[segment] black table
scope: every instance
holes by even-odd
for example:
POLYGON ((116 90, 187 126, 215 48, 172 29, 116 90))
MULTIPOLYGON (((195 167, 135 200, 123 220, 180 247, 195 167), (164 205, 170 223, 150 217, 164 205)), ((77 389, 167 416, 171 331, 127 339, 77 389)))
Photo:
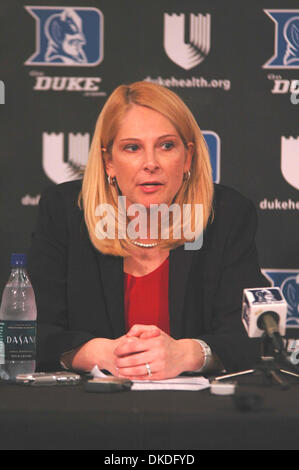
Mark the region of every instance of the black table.
POLYGON ((261 409, 254 411, 242 411, 238 410, 231 396, 216 396, 205 390, 197 392, 185 391, 129 391, 117 393, 87 393, 82 384, 73 386, 32 387, 20 385, 0 385, 0 448, 5 450, 14 449, 71 450, 97 450, 104 449, 108 457, 115 450, 155 450, 164 455, 169 450, 190 450, 233 449, 298 449, 299 445, 299 382, 294 382, 288 390, 282 390, 276 385, 271 385, 261 376, 256 374, 239 379, 239 391, 258 395, 264 399, 261 409))

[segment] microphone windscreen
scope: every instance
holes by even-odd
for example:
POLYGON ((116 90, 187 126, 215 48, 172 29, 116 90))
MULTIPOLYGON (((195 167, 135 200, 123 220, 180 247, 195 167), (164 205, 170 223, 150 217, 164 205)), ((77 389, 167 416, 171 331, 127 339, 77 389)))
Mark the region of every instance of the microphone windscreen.
POLYGON ((278 329, 281 336, 285 335, 287 309, 287 303, 279 288, 275 287, 266 287, 264 288, 256 288, 244 289, 243 293, 242 308, 242 321, 249 337, 258 337, 262 336, 264 332, 260 317, 267 312, 272 312, 273 322, 276 316, 278 325, 278 329))

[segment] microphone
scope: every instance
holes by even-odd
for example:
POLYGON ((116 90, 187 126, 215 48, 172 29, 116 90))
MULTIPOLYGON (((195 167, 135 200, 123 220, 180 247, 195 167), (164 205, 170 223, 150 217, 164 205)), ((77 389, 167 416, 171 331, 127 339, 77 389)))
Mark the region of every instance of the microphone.
POLYGON ((276 354, 285 356, 285 350, 284 343, 282 338, 285 334, 286 326, 287 303, 279 288, 276 287, 264 288, 243 289, 242 312, 242 321, 249 337, 260 337, 263 335, 269 339, 276 354))
POLYGON ((284 354, 284 345, 282 337, 280 333, 279 328, 280 319, 277 313, 272 311, 265 312, 258 318, 257 323, 258 328, 265 331, 267 337, 270 338, 273 347, 276 354, 284 354))

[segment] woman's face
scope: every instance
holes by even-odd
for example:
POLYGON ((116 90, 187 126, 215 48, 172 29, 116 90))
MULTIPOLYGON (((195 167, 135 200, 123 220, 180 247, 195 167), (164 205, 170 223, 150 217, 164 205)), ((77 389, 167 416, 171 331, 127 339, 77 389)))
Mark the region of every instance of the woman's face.
POLYGON ((193 151, 193 143, 188 143, 186 148, 174 126, 165 116, 151 109, 141 106, 133 105, 126 114, 113 142, 111 159, 105 163, 107 174, 116 178, 119 187, 123 196, 126 196, 127 207, 133 203, 139 203, 148 208, 150 204, 171 204, 183 181, 183 176, 190 168, 193 151))

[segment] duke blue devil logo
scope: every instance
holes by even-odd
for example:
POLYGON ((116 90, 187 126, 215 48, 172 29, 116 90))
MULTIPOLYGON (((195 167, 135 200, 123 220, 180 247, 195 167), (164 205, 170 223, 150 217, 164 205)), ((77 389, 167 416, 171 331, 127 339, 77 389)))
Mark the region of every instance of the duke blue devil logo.
POLYGON ((103 59, 103 16, 101 11, 95 8, 83 7, 58 7, 26 6, 25 8, 36 21, 36 49, 34 53, 25 63, 25 65, 64 66, 94 66, 99 64, 103 59))
POLYGON ((280 292, 275 289, 267 288, 262 288, 264 289, 250 290, 248 291, 253 295, 254 299, 253 303, 256 304, 272 303, 281 302, 283 301, 283 299, 280 293, 280 292))
POLYGON ((299 68, 299 10, 264 10, 267 15, 275 22, 275 35, 274 54, 268 62, 264 64, 263 68, 270 69, 270 68, 289 69, 295 69, 299 68))
POLYGON ((288 304, 287 316, 286 327, 299 327, 299 270, 289 270, 267 269, 263 269, 263 274, 269 279, 273 286, 279 287, 288 304))

